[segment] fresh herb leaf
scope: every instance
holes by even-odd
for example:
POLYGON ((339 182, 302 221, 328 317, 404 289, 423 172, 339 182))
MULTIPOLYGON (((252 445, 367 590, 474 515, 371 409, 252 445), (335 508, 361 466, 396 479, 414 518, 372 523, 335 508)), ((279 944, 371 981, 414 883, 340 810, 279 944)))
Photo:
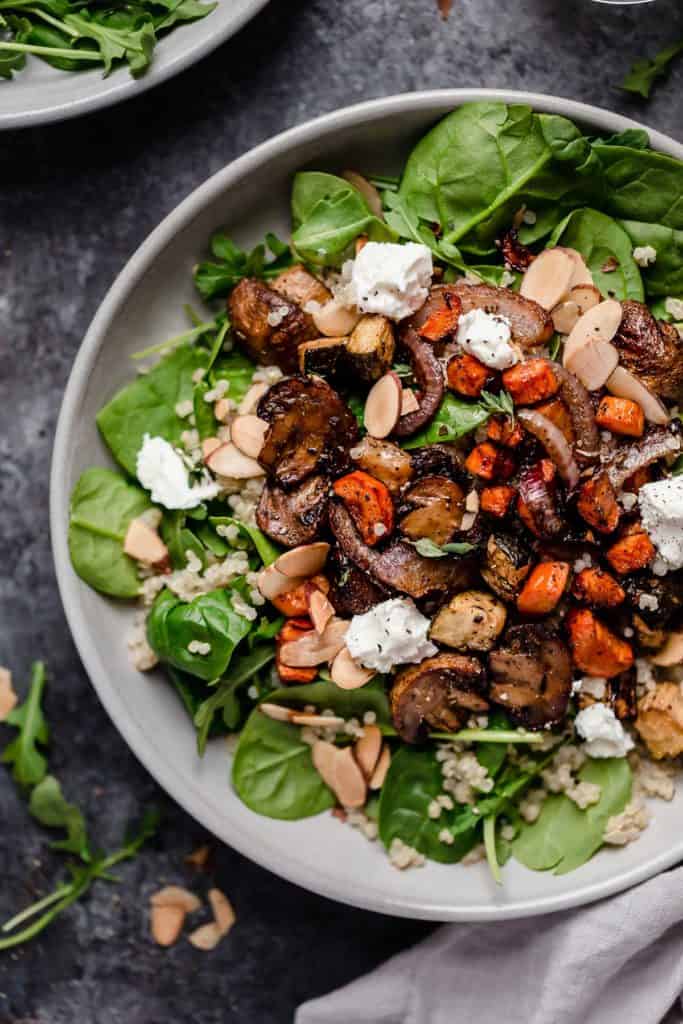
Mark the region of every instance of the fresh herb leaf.
POLYGON ((651 59, 639 59, 632 67, 629 73, 621 84, 622 89, 639 95, 646 99, 650 97, 652 89, 658 79, 666 76, 670 70, 672 62, 683 53, 683 40, 680 41, 662 50, 651 59))
POLYGON ((12 766, 12 776, 18 784, 25 787, 36 786, 44 779, 47 771, 47 760, 37 747, 47 745, 49 738, 49 730, 42 708, 41 703, 46 681, 45 664, 39 661, 33 664, 28 696, 22 704, 12 709, 4 723, 19 729, 19 735, 5 747, 1 757, 2 762, 12 766))
POLYGON ((421 538, 416 541, 410 542, 423 557, 432 558, 437 558, 446 557, 451 554, 460 555, 464 555, 475 549, 475 546, 467 542, 456 542, 439 545, 428 538, 421 538))
POLYGON ((452 442, 472 432, 487 421, 492 414, 500 412, 510 415, 509 409, 514 410, 510 396, 504 391, 497 397, 484 392, 480 401, 469 402, 459 398, 448 392, 444 398, 439 409, 430 424, 403 444, 404 449, 412 449, 442 442, 452 442))
POLYGON ((29 809, 34 818, 42 824, 52 828, 64 828, 67 833, 67 838, 50 843, 52 848, 76 854, 85 862, 89 862, 91 858, 88 841, 86 825, 83 815, 76 806, 68 803, 63 795, 59 781, 53 775, 46 775, 38 785, 32 790, 29 802, 29 809))
POLYGON ((212 236, 210 246, 214 261, 201 262, 195 269, 194 274, 195 285, 203 299, 208 300, 226 295, 244 277, 272 278, 294 263, 289 246, 283 243, 273 234, 268 234, 265 241, 249 251, 240 249, 222 230, 212 236))

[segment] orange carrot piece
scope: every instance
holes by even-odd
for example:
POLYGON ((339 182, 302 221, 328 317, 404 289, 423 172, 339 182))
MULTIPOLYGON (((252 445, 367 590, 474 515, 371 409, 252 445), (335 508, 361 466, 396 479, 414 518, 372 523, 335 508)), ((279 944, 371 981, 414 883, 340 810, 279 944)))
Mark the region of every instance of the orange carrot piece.
POLYGON ((275 666, 281 681, 286 684, 295 683, 310 683, 317 677, 318 671, 317 667, 295 667, 284 665, 280 657, 280 650, 283 644, 296 641, 308 633, 313 631, 313 625, 310 619, 306 617, 289 618, 283 625, 276 638, 276 653, 275 666))
POLYGON ((313 586, 326 594, 331 586, 324 575, 316 575, 300 585, 293 590, 271 599, 271 603, 283 614, 289 617, 305 617, 308 613, 308 596, 309 588, 313 586))
POLYGON ((501 479, 505 480, 512 476, 516 468, 514 460, 507 454, 488 442, 485 442, 476 446, 469 455, 465 463, 465 468, 473 475, 486 480, 501 479))
POLYGON ((582 569, 575 577, 571 589, 572 595, 579 600, 595 607, 612 608, 619 606, 625 600, 625 592, 616 580, 607 572, 596 567, 582 569))
POLYGON ((571 417, 568 409, 565 403, 561 399, 556 397, 536 406, 536 411, 542 414, 554 424, 562 432, 569 443, 573 444, 575 440, 575 434, 571 417))
POLYGON ((425 321, 418 329, 418 333, 427 340, 434 342, 438 342, 442 340, 449 334, 456 330, 462 309, 462 304, 458 296, 449 291, 443 293, 438 307, 432 311, 425 321))
POLYGON ((448 386, 459 394, 469 397, 479 397, 492 378, 491 370, 469 353, 462 352, 454 355, 447 364, 447 376, 448 386))
POLYGON ((596 424, 601 428, 616 434, 639 438, 643 435, 645 423, 644 412, 637 402, 627 399, 607 395, 601 399, 595 419, 596 424))
POLYGON ((512 397, 515 404, 522 405, 534 404, 554 396, 559 389, 559 382, 550 365, 544 359, 530 359, 519 363, 504 371, 502 376, 503 384, 512 397))
POLYGON ((606 554, 607 561, 618 574, 622 575, 641 570, 648 566, 654 558, 655 552, 654 546, 647 535, 637 523, 637 528, 628 533, 609 548, 606 554))
POLYGON ((570 568, 569 563, 550 561, 536 565, 527 578, 517 600, 517 607, 519 612, 524 615, 534 616, 547 614, 555 608, 563 596, 569 578, 570 568))
POLYGON ((501 518, 505 516, 509 511, 516 494, 516 489, 510 486, 501 485, 497 486, 484 488, 481 492, 480 497, 480 507, 481 511, 501 518))
POLYGON ((508 416, 500 417, 496 416, 491 418, 488 423, 487 430, 487 436, 489 440, 499 443, 505 447, 514 448, 521 443, 524 437, 524 431, 521 425, 518 421, 512 421, 508 416))
POLYGON ((621 514, 614 489, 606 473, 600 473, 585 482, 581 488, 577 505, 577 509, 582 518, 600 533, 611 533, 617 528, 621 514))
POLYGON ((610 631, 589 609, 571 609, 565 620, 574 662, 577 668, 591 676, 613 678, 630 668, 634 660, 632 648, 628 643, 610 631))
POLYGON ((391 534, 394 528, 394 507, 390 492, 385 484, 363 471, 357 470, 342 477, 333 484, 333 491, 343 502, 351 516, 357 529, 365 543, 370 546, 374 546, 381 540, 391 534))

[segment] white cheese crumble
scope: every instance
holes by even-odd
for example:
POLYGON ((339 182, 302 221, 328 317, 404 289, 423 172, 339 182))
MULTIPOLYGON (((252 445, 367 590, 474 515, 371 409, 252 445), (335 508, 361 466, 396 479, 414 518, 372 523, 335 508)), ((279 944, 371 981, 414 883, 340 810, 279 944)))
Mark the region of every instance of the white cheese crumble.
POLYGON ((511 322, 508 317, 489 314, 481 309, 474 309, 460 317, 457 333, 457 341, 460 346, 488 367, 501 370, 508 368, 518 362, 518 354, 510 344, 511 334, 511 322))
POLYGON ((349 268, 345 264, 344 277, 350 275, 350 285, 348 290, 354 304, 361 312, 382 315, 394 320, 401 320, 411 315, 421 307, 427 298, 433 272, 432 255, 427 246, 416 243, 401 244, 368 242, 362 249, 349 268))
POLYGON ((204 656, 208 655, 211 651, 211 644, 203 641, 193 640, 188 645, 187 649, 189 653, 204 656))
POLYGON ((670 571, 683 568, 683 475, 643 485, 639 490, 638 497, 643 527, 656 548, 661 559, 670 571))
POLYGON ((375 669, 380 672, 389 672, 394 665, 408 663, 417 663, 428 657, 437 653, 437 647, 427 639, 430 621, 418 611, 412 601, 401 597, 382 602, 363 614, 353 616, 345 637, 346 646, 353 657, 366 667, 375 669))
POLYGON ((140 482, 150 493, 153 501, 169 509, 188 509, 196 507, 204 501, 216 497, 220 489, 205 470, 196 486, 190 486, 188 467, 182 455, 167 441, 160 437, 145 434, 142 446, 137 454, 136 467, 136 474, 140 482))
POLYGON ((594 697, 597 701, 605 698, 607 687, 607 679, 602 677, 596 677, 586 676, 572 683, 572 694, 581 693, 594 697))
POLYGON ((580 737, 585 741, 583 749, 585 753, 594 758, 624 757, 634 746, 633 740, 626 732, 612 710, 604 704, 596 703, 579 712, 575 720, 575 727, 580 737))
POLYGON ((652 245, 636 246, 632 251, 633 258, 640 268, 646 268, 656 262, 657 256, 657 251, 652 245))
POLYGON ((683 299, 671 297, 668 297, 665 302, 665 311, 669 314, 676 320, 683 320, 683 299))

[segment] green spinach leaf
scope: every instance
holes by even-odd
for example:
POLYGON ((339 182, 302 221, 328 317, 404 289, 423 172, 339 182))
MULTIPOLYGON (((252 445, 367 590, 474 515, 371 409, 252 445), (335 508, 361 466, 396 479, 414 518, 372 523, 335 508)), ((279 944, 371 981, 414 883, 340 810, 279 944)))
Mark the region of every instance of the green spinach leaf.
POLYGON ((404 449, 411 449, 437 443, 454 441, 470 433, 486 422, 495 410, 490 407, 484 402, 469 402, 459 398, 448 392, 445 396, 433 420, 423 429, 403 443, 404 449))
POLYGON ((85 820, 80 810, 74 805, 67 802, 63 795, 60 784, 54 776, 47 774, 37 786, 32 790, 29 803, 29 809, 34 818, 42 824, 52 828, 61 828, 66 830, 67 834, 66 838, 51 843, 52 848, 76 854, 86 863, 91 859, 85 820))
POLYGON ((46 746, 49 740, 49 730, 41 705, 46 679, 45 665, 41 662, 35 662, 32 667, 31 681, 28 696, 22 704, 13 708, 5 720, 5 724, 12 726, 19 731, 18 736, 5 747, 1 759, 3 763, 11 765, 13 777, 18 784, 25 787, 38 785, 45 777, 47 770, 47 760, 39 750, 38 746, 46 746))
POLYGON ((197 742, 199 755, 203 754, 209 737, 217 731, 235 732, 243 724, 245 705, 240 699, 238 692, 275 658, 275 647, 272 642, 254 647, 251 651, 236 658, 231 665, 229 678, 220 680, 214 692, 198 706, 194 715, 194 723, 197 730, 197 742))
POLYGON ((633 246, 652 246, 657 252, 656 262, 641 270, 642 277, 647 295, 653 297, 665 297, 683 294, 683 230, 679 230, 659 224, 650 224, 634 221, 620 221, 621 225, 628 235, 633 246))
POLYGON ((640 59, 632 67, 629 73, 621 84, 623 90, 639 95, 646 99, 650 97, 651 91, 657 80, 667 75, 673 61, 683 53, 683 40, 679 40, 677 43, 665 48, 651 59, 640 59))
POLYGON ((642 302, 644 298, 643 282, 639 268, 632 256, 633 245, 626 231, 614 219, 594 209, 585 208, 572 213, 555 229, 548 242, 549 246, 560 245, 576 249, 584 258, 593 276, 593 280, 603 295, 612 295, 619 299, 634 299, 642 302), (613 271, 604 272, 603 267, 613 265, 615 260, 617 265, 613 271))
POLYGON ((381 677, 375 677, 372 681, 357 690, 342 690, 332 682, 321 680, 308 684, 286 686, 275 690, 266 697, 272 703, 298 706, 313 705, 321 711, 329 709, 345 719, 356 718, 362 720, 363 714, 368 711, 375 712, 378 725, 388 725, 391 721, 385 683, 381 677))

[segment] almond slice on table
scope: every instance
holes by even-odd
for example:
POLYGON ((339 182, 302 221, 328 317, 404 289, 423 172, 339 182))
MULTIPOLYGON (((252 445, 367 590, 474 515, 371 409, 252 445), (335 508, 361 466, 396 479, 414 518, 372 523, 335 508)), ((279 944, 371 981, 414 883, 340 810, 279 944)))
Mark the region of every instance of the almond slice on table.
POLYGON ((280 648, 279 654, 281 662, 288 667, 313 667, 317 665, 333 661, 344 645, 344 638, 349 626, 349 622, 335 617, 327 625, 322 634, 317 634, 313 629, 297 640, 284 643, 280 648))
POLYGON ((217 946, 222 937, 219 927, 215 921, 200 926, 188 935, 188 941, 196 948, 202 951, 211 951, 217 946))
POLYGON ((332 662, 330 673, 332 681, 340 688, 346 690, 351 690, 359 688, 367 684, 376 674, 375 670, 365 668, 353 657, 344 645, 338 653, 332 662))
POLYGON ((206 464, 212 472, 220 476, 236 479, 250 479, 264 475, 265 471, 258 462, 243 453, 231 442, 224 442, 205 459, 206 464))
POLYGON ((294 590, 305 582, 305 577, 292 577, 281 573, 276 567, 274 563, 260 571, 257 582, 257 587, 262 596, 270 600, 294 590))
POLYGON ((287 577, 301 577, 305 578, 315 575, 323 569, 331 546, 325 542, 314 542, 290 549, 279 557, 274 564, 277 571, 287 577))
POLYGON ((557 248, 569 256, 574 265, 574 271, 570 283, 570 288, 582 285, 590 285, 594 284, 592 274, 583 257, 577 250, 569 247, 558 246, 557 248))
POLYGON ((322 634, 328 624, 335 614, 335 609, 324 593, 319 589, 311 585, 311 589, 308 598, 308 605, 309 615, 317 633, 322 634))
POLYGON ((606 382, 606 388, 613 395, 634 401, 641 407, 646 418, 649 422, 659 425, 665 425, 671 420, 668 411, 660 399, 635 376, 623 367, 617 366, 606 382))
POLYGON ((574 260, 559 247, 545 250, 536 257, 524 274, 520 289, 520 295, 536 302, 549 312, 568 294, 575 269, 574 260))
POLYGON ((7 717, 18 702, 18 697, 13 688, 12 681, 12 677, 10 671, 4 667, 0 667, 0 721, 5 721, 7 717))
POLYGON ((659 667, 672 667, 683 663, 683 632, 670 632, 662 648, 655 654, 650 656, 649 660, 653 664, 659 667))
POLYGON ((210 456, 224 443, 218 437, 211 437, 203 440, 201 444, 202 456, 204 462, 206 463, 210 456))
POLYGON ((551 314, 555 331, 564 335, 569 335, 578 321, 580 313, 577 303, 571 300, 567 300, 559 303, 553 310, 551 314))
POLYGON ((619 357, 617 349, 611 342, 618 330, 622 317, 622 306, 617 300, 609 299, 598 304, 581 316, 568 338, 565 345, 563 355, 563 365, 571 372, 575 374, 588 390, 596 390, 604 385, 617 366, 619 357))
POLYGON ((409 388, 402 388, 402 400, 401 404, 400 415, 403 416, 416 411, 419 409, 419 403, 413 390, 409 388))
POLYGON ((373 386, 367 396, 364 411, 364 423, 367 433, 372 437, 382 439, 386 437, 394 430, 401 414, 401 408, 403 400, 403 390, 400 379, 396 373, 389 371, 380 378, 373 386))
POLYGON ((256 409, 258 403, 265 393, 269 390, 269 386, 264 382, 260 382, 250 386, 241 401, 238 407, 238 413, 241 415, 252 414, 256 409))
POLYGON ((380 755, 377 765, 373 774, 369 781, 369 789, 376 790, 381 788, 385 780, 391 761, 391 752, 389 746, 385 744, 380 755))
POLYGON ((573 286, 569 294, 569 300, 577 304, 582 315, 602 301, 602 297, 598 288, 592 284, 588 285, 584 285, 573 286))
POLYGON ((245 455, 253 459, 257 459, 263 447, 266 432, 269 428, 269 423, 252 414, 238 415, 231 424, 230 433, 231 439, 235 446, 245 455))
POLYGON ((199 909, 201 905, 199 899, 190 891, 178 886, 166 886, 150 897, 151 915, 151 932, 156 944, 166 947, 174 944, 180 935, 186 915, 199 909))
POLYGON ((351 334, 361 318, 361 314, 357 311, 344 307, 339 301, 332 299, 311 315, 316 328, 323 335, 327 337, 345 337, 351 334))
POLYGON ((356 742, 354 746, 354 752, 356 760, 366 780, 371 779, 377 766, 382 750, 382 734, 380 728, 374 724, 363 726, 363 735, 356 742))
POLYGON ((145 565, 162 568, 170 566, 170 560, 168 548, 155 529, 151 527, 141 518, 133 518, 129 524, 124 541, 123 549, 126 554, 145 565))
POLYGON ((208 898, 214 917, 215 922, 219 930, 222 937, 226 935, 234 925, 236 921, 235 911, 230 902, 222 891, 216 888, 209 889, 208 898))

